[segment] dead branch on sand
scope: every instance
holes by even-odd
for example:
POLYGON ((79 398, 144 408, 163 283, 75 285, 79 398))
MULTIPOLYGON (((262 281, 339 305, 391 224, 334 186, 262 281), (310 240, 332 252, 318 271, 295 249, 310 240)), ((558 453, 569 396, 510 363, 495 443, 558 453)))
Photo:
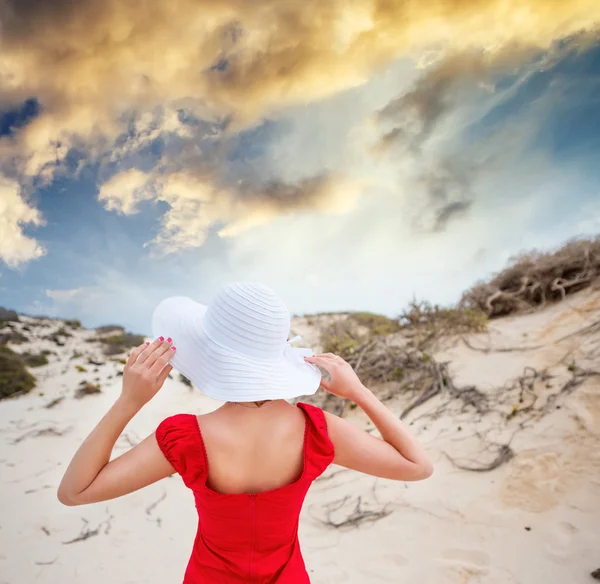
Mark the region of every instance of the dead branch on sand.
POLYGON ((67 428, 61 431, 58 430, 54 427, 47 427, 42 429, 34 430, 29 431, 17 438, 13 440, 12 444, 16 444, 27 438, 31 437, 48 436, 62 436, 68 432, 72 428, 67 428))
POLYGON ((157 505, 166 498, 167 494, 166 492, 163 492, 163 495, 156 501, 150 505, 146 508, 146 514, 150 516, 152 512, 157 505))
POLYGON ((374 522, 391 514, 393 512, 385 506, 379 510, 372 510, 363 508, 362 496, 358 496, 356 500, 356 504, 351 512, 342 520, 336 520, 332 517, 334 513, 340 509, 351 499, 348 495, 342 499, 334 502, 328 506, 325 520, 319 520, 322 524, 335 529, 354 528, 369 522, 374 522))
MULTIPOLYGON (((74 543, 80 541, 84 541, 90 538, 99 534, 102 526, 106 523, 106 527, 104 531, 105 535, 109 533, 111 526, 111 521, 114 516, 110 515, 96 527, 96 528, 92 530, 88 528, 89 522, 84 518, 82 518, 84 525, 81 530, 78 536, 77 536, 71 540, 62 542, 64 544, 69 544, 74 543)), ((106 509, 107 515, 108 513, 108 509, 106 509)))
POLYGON ((495 447, 497 451, 493 459, 487 464, 482 465, 477 462, 472 462, 472 464, 463 464, 459 463, 448 454, 449 453, 444 452, 445 455, 457 469, 478 472, 488 472, 496 469, 506 462, 510 461, 514 456, 514 452, 508 444, 495 444, 491 443, 486 445, 486 450, 488 450, 495 447))

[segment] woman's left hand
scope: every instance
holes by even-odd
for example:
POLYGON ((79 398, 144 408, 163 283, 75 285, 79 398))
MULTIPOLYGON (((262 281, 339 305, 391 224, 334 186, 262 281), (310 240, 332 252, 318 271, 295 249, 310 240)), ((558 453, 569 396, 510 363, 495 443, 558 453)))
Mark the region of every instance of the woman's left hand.
POLYGON ((168 362, 175 352, 175 348, 172 344, 172 338, 164 339, 160 337, 153 342, 137 347, 131 354, 124 368, 123 377, 123 386, 121 396, 125 401, 140 408, 152 399, 162 386, 172 368, 168 362))

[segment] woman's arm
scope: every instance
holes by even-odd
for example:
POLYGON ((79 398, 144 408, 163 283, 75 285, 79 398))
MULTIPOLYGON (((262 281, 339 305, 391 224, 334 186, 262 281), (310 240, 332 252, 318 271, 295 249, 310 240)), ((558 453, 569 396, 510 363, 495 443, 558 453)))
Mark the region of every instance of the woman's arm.
POLYGON ((58 488, 57 495, 60 502, 69 506, 87 504, 111 499, 130 493, 159 480, 176 472, 160 450, 153 433, 129 451, 109 462, 110 456, 116 441, 128 423, 147 402, 158 392, 172 368, 168 363, 173 353, 170 340, 164 341, 157 339, 151 344, 144 344, 133 351, 124 369, 122 394, 79 447, 68 467, 58 488))
POLYGON ((428 478, 433 472, 433 465, 424 451, 402 422, 367 388, 362 384, 350 365, 340 357, 332 354, 325 354, 305 358, 309 362, 321 366, 330 373, 330 381, 322 380, 322 386, 329 392, 353 401, 362 408, 380 432, 382 439, 371 435, 346 420, 326 412, 328 432, 335 449, 334 463, 349 468, 375 476, 404 481, 414 481, 428 478))

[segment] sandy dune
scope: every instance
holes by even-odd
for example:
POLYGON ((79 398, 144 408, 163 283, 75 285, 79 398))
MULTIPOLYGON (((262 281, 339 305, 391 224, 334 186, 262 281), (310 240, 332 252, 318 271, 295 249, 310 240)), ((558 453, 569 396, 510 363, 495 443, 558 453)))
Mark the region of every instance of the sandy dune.
MULTIPOLYGON (((420 483, 399 483, 365 476, 332 466, 312 487, 303 512, 300 530, 302 548, 314 583, 418 582, 422 584, 583 584, 594 581, 589 574, 600 566, 600 377, 581 373, 600 368, 600 293, 584 291, 539 312, 492 321, 489 332, 446 340, 434 358, 448 362, 457 386, 475 385, 490 401, 484 414, 442 395, 414 410, 406 419, 433 455, 437 467, 432 478, 420 483), (508 451, 513 457, 490 472, 460 470, 455 465, 477 467, 492 463, 508 451)), ((12 347, 17 351, 55 350, 48 365, 33 370, 39 386, 26 396, 0 402, 2 511, 0 517, 0 584, 114 583, 119 584, 180 583, 197 525, 192 496, 177 475, 125 497, 97 505, 67 508, 56 500, 56 489, 69 458, 119 393, 121 363, 103 357, 99 344, 85 342, 95 331, 78 330, 59 348, 54 342, 37 338, 61 327, 63 322, 22 317, 30 342, 12 347), (103 392, 75 400, 74 391, 82 380, 100 383, 103 392), (65 398, 49 410, 44 406, 61 395, 65 398), (87 364, 88 356, 105 362, 97 367, 87 364), (74 350, 84 354, 71 360, 74 350), (78 373, 76 364, 88 369, 78 373)), ((220 405, 180 382, 175 375, 129 425, 115 446, 115 457, 152 431, 163 418, 177 412, 206 412, 220 405)), ((315 333, 303 318, 295 320, 293 329, 310 342, 315 333)), ((387 403, 399 413, 410 398, 404 395, 387 403)), ((363 415, 355 409, 350 416, 359 424, 367 424, 363 415)))

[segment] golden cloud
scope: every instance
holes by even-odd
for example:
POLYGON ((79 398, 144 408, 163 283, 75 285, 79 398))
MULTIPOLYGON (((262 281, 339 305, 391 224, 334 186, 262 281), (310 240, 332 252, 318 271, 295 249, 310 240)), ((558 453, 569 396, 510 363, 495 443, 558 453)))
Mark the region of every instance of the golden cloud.
POLYGON ((323 174, 293 183, 271 182, 264 185, 239 185, 235 188, 220 188, 205 178, 185 171, 164 175, 147 175, 136 170, 130 170, 114 176, 101 187, 99 197, 107 209, 129 215, 139 212, 139 203, 145 200, 159 200, 168 203, 170 208, 163 218, 159 234, 143 246, 151 246, 161 254, 169 254, 184 248, 203 246, 210 230, 224 224, 217 234, 222 237, 233 237, 251 228, 264 224, 281 215, 295 211, 314 211, 326 213, 340 213, 350 209, 362 191, 360 185, 349 183, 340 177, 323 174))
POLYGON ((228 0, 217 2, 191 0, 149 1, 94 0, 80 4, 64 0, 11 0, 0 4, 2 30, 0 72, 5 100, 37 96, 46 112, 25 130, 22 138, 26 152, 38 152, 69 134, 86 135, 117 130, 119 115, 132 109, 141 110, 193 98, 210 111, 233 113, 241 119, 253 119, 272 108, 319 99, 367 80, 374 70, 400 57, 413 55, 427 48, 456 51, 474 47, 492 52, 510 43, 546 47, 555 39, 598 25, 600 4, 594 0, 477 0, 461 3, 450 0, 431 2, 396 0, 265 1, 259 4, 228 0))
MULTIPOLYGON (((412 0, 267 0, 260 2, 193 0, 93 0, 75 3, 68 0, 5 0, 0 3, 0 102, 9 105, 33 96, 39 100, 43 111, 13 138, 0 138, 0 160, 17 160, 20 177, 50 176, 73 142, 82 141, 91 151, 111 148, 116 137, 126 129, 128 114, 191 106, 204 118, 230 116, 236 129, 286 106, 318 100, 365 82, 377 70, 402 57, 418 58, 426 51, 459 53, 474 49, 493 54, 511 45, 546 48, 556 39, 599 26, 600 3, 595 0, 475 0, 468 1, 438 0, 431 2, 412 0)), ((197 179, 192 169, 181 169, 181 174, 169 173, 162 180, 160 193, 171 205, 157 242, 170 250, 183 245, 200 245, 209 226, 225 219, 228 223, 221 233, 230 236, 290 209, 274 196, 244 198, 214 185, 214 181, 197 179), (185 229, 181 227, 183 215, 188 217, 185 229)), ((107 207, 131 214, 142 200, 155 198, 141 175, 132 173, 111 179, 100 191, 100 198, 107 207)), ((337 208, 348 195, 340 186, 345 181, 336 178, 320 185, 296 185, 315 209, 337 208)), ((147 135, 149 141, 158 132, 182 128, 173 114, 147 135)), ((288 184, 281 199, 298 200, 288 184)))

